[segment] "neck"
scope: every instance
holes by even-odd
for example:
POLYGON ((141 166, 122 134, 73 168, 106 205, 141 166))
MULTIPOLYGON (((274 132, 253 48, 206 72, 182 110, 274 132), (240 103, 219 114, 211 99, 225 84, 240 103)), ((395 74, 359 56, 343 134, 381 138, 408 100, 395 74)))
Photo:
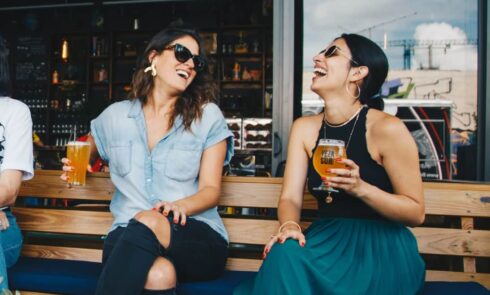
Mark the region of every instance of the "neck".
POLYGON ((178 98, 178 96, 171 95, 167 92, 160 88, 155 87, 152 92, 148 97, 147 104, 146 102, 145 108, 155 114, 160 115, 166 115, 172 111, 178 98))
POLYGON ((329 101, 325 100, 324 114, 324 118, 328 123, 336 125, 341 124, 351 119, 359 110, 363 105, 357 100, 353 103, 347 100, 333 100, 329 101))

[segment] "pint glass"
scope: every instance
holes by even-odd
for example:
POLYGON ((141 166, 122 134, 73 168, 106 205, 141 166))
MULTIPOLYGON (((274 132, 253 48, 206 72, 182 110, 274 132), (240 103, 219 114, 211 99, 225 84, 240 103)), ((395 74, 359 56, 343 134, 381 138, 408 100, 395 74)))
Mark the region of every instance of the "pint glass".
MULTIPOLYGON (((329 139, 320 139, 317 147, 313 156, 313 165, 315 169, 321 177, 327 177, 336 176, 336 174, 330 173, 327 171, 330 169, 342 168, 346 168, 345 164, 337 162, 336 158, 347 158, 345 147, 345 143, 341 140, 329 139)), ((320 186, 313 190, 320 190, 332 192, 339 192, 332 188, 327 186, 322 182, 320 186)))
POLYGON ((89 162, 90 150, 90 142, 72 141, 67 143, 67 157, 74 168, 74 170, 68 173, 68 182, 73 185, 77 185, 81 186, 85 185, 87 168, 89 162))

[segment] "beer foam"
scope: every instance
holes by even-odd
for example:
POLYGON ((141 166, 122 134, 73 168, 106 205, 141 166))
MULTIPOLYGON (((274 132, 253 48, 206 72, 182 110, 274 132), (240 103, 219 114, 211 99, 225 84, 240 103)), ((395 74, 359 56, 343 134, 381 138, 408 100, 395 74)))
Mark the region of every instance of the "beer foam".
POLYGON ((67 143, 67 146, 81 146, 90 145, 90 143, 89 142, 81 141, 71 141, 67 143))
POLYGON ((345 142, 343 140, 331 139, 320 139, 318 145, 322 145, 335 146, 343 147, 345 146, 345 142))

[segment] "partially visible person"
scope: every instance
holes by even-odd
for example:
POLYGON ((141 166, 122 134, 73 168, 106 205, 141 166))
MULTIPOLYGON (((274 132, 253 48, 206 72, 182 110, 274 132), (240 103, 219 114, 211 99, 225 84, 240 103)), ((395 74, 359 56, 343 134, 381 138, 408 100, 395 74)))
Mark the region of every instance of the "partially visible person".
MULTIPOLYGON (((195 30, 179 27, 169 27, 156 34, 151 40, 139 60, 133 77, 131 99, 113 104, 103 111, 91 124, 91 134, 87 140, 92 143, 92 161, 99 156, 109 164, 111 178, 116 188, 110 207, 114 222, 104 243, 102 272, 99 278, 96 294, 136 295, 141 294, 175 294, 177 282, 212 280, 220 276, 224 270, 227 256, 228 236, 217 209, 221 188, 221 177, 224 164, 228 163, 233 153, 233 139, 220 108, 214 103, 216 89, 209 76, 199 35, 195 30)), ((64 158, 64 172, 71 169, 70 163, 64 158)))
POLYGON ((265 247, 263 265, 254 280, 242 284, 235 290, 234 295, 250 294, 291 295, 302 294, 359 295, 384 294, 415 295, 424 287, 425 265, 418 252, 416 239, 406 227, 420 225, 425 218, 422 182, 419 167, 417 147, 409 131, 401 120, 383 112, 383 101, 378 94, 388 72, 388 61, 382 49, 369 39, 355 34, 343 34, 313 58, 314 72, 311 89, 324 100, 324 111, 318 115, 300 118, 294 122, 290 135, 284 180, 278 208, 280 226, 278 234, 273 236, 265 247), (345 143, 347 158, 339 155, 335 159, 328 150, 322 152, 320 161, 344 164, 345 168, 330 168, 327 177, 321 177, 313 162, 313 157, 322 139, 330 139, 340 144, 339 140, 345 143), (299 224, 305 184, 318 201, 318 219, 303 232, 299 224), (334 188, 335 192, 326 192, 325 187, 334 188))
POLYGON ((21 184, 22 180, 27 180, 33 178, 33 153, 32 130, 32 121, 29 109, 26 105, 19 101, 9 97, 10 93, 10 85, 8 61, 8 49, 4 41, 0 36, 0 293, 8 292, 8 285, 7 268, 13 265, 19 257, 22 244, 22 236, 16 220, 9 207, 15 203, 21 184))

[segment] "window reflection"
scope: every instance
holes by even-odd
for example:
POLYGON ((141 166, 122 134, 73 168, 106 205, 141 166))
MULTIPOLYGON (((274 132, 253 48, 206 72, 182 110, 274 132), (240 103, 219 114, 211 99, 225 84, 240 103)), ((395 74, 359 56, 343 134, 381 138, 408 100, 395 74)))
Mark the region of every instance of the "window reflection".
POLYGON ((332 0, 304 0, 303 102, 303 116, 321 111, 322 101, 309 89, 313 67, 312 57, 320 50, 326 47, 330 41, 344 33, 358 33, 375 41, 384 49, 390 64, 390 71, 382 91, 386 104, 385 110, 403 119, 417 142, 421 164, 421 171, 425 179, 476 179, 476 132, 478 45, 478 0, 461 1, 457 0, 394 0, 390 1, 378 0, 365 1, 361 0, 342 1, 332 0))

